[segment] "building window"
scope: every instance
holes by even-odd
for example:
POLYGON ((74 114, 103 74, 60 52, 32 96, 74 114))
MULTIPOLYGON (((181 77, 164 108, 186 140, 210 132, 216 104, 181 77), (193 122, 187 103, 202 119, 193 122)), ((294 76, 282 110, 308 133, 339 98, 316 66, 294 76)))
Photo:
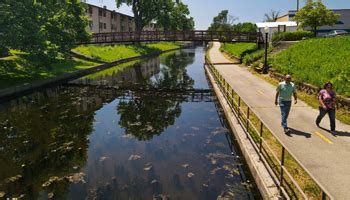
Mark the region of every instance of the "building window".
POLYGON ((106 17, 106 12, 107 11, 103 10, 103 17, 106 17))
POLYGON ((125 30, 125 26, 123 24, 121 27, 121 32, 124 32, 125 30))
POLYGON ((106 29, 106 23, 103 23, 103 28, 106 29))
POLYGON ((93 9, 92 6, 89 6, 88 12, 90 15, 90 17, 93 13, 93 9))
POLYGON ((102 29, 103 25, 103 23, 101 21, 99 24, 99 29, 102 29))
POLYGON ((102 10, 103 9, 99 8, 99 16, 102 16, 102 10))
POLYGON ((93 28, 93 21, 90 20, 89 22, 89 26, 92 31, 93 28))

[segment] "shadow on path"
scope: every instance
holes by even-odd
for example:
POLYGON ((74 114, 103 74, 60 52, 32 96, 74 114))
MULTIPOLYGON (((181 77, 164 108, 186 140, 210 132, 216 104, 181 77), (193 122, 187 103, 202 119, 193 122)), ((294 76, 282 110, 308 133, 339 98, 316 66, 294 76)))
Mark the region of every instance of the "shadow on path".
POLYGON ((289 137, 293 137, 293 135, 300 136, 304 136, 306 138, 310 138, 311 136, 311 134, 309 133, 303 132, 292 128, 288 128, 291 130, 287 133, 285 134, 289 136, 289 137))
POLYGON ((329 132, 330 133, 335 137, 340 136, 346 137, 350 137, 350 132, 344 131, 331 131, 328 129, 322 127, 318 127, 325 131, 329 132))

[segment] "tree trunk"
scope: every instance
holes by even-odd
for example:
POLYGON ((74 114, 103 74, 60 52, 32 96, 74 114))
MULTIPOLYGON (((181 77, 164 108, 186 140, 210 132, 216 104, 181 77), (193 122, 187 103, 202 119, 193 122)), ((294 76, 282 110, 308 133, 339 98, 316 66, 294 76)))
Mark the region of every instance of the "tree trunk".
POLYGON ((313 27, 314 36, 316 37, 317 35, 317 27, 313 27))
POLYGON ((141 33, 144 25, 142 23, 142 15, 139 11, 139 7, 138 7, 140 3, 139 0, 134 0, 133 3, 132 9, 133 11, 135 23, 135 30, 134 37, 135 41, 140 41, 141 33))

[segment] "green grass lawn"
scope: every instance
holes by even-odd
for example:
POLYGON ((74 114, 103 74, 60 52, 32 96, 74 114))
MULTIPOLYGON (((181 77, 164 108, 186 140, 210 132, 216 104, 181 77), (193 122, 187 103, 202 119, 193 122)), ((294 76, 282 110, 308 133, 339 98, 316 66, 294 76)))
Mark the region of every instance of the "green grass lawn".
POLYGON ((80 46, 72 50, 73 51, 95 59, 100 61, 104 61, 109 62, 125 58, 143 55, 154 53, 159 53, 162 51, 174 49, 180 47, 180 43, 166 42, 159 43, 152 44, 130 45, 102 45, 104 46, 88 45, 80 46))
POLYGON ((81 69, 89 68, 97 64, 95 63, 81 60, 77 59, 70 59, 66 60, 62 58, 56 59, 54 63, 50 67, 44 66, 39 66, 28 59, 29 55, 28 54, 12 50, 11 51, 11 56, 3 58, 0 58, 0 89, 8 88, 9 87, 29 83, 35 81, 44 79, 56 76, 62 74, 72 72, 81 69))
MULTIPOLYGON (((21 85, 67 73, 82 69, 89 68, 98 65, 98 63, 91 62, 78 59, 68 59, 58 58, 49 66, 41 66, 34 62, 30 61, 30 55, 19 51, 11 50, 11 55, 0 59, 0 90, 13 86, 21 85)), ((113 61, 125 58, 153 53, 160 53, 161 51, 174 49, 180 47, 180 43, 163 42, 159 43, 142 45, 119 45, 97 46, 92 45, 84 46, 79 46, 73 50, 77 52, 101 61, 113 61)))
POLYGON ((318 87, 322 87, 325 82, 330 81, 334 84, 336 91, 340 94, 350 97, 350 36, 342 36, 344 37, 324 38, 320 38, 301 41, 288 49, 276 55, 272 56, 269 60, 270 65, 279 72, 283 74, 288 73, 293 74, 293 79, 299 82, 303 82, 312 84, 318 87))
POLYGON ((242 58, 246 53, 254 51, 258 48, 257 47, 256 43, 237 43, 229 44, 225 43, 227 44, 223 44, 220 49, 221 50, 225 51, 234 56, 240 58, 242 58))

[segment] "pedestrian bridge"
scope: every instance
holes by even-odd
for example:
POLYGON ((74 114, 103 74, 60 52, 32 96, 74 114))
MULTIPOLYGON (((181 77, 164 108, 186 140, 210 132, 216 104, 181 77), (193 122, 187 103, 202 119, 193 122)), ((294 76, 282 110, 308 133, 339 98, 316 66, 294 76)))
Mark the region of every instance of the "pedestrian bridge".
POLYGON ((261 32, 246 32, 224 31, 202 31, 195 30, 191 31, 153 31, 131 32, 120 32, 100 33, 96 33, 92 34, 91 40, 87 42, 81 42, 77 44, 93 44, 116 43, 144 42, 176 41, 191 41, 208 42, 212 41, 227 42, 242 42, 263 43, 263 38, 261 32))

